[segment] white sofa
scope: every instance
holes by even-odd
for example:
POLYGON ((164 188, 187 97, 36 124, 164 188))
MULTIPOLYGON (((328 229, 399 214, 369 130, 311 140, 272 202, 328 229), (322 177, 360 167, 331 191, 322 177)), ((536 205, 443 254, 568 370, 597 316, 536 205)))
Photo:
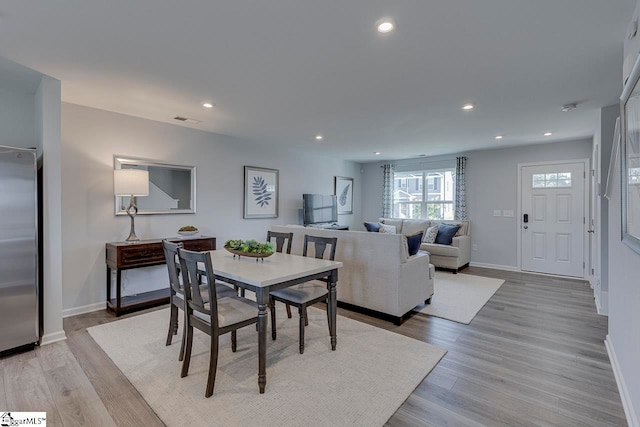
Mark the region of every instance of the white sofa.
POLYGON ((430 262, 437 267, 451 270, 456 273, 463 268, 467 267, 470 261, 471 244, 470 241, 470 221, 438 220, 397 219, 391 218, 379 218, 379 222, 396 227, 396 233, 406 235, 411 235, 421 231, 426 232, 427 228, 433 225, 442 223, 460 225, 460 228, 452 240, 452 245, 447 245, 422 242, 420 249, 431 253, 430 262))
POLYGON ((405 236, 357 231, 346 231, 294 226, 272 226, 271 230, 277 232, 294 232, 292 254, 302 255, 304 234, 326 237, 338 237, 335 259, 345 264, 338 272, 337 299, 342 306, 358 307, 384 314, 398 324, 402 323, 414 307, 431 299, 434 288, 433 283, 434 269, 429 262, 429 254, 422 252, 409 257, 405 236))

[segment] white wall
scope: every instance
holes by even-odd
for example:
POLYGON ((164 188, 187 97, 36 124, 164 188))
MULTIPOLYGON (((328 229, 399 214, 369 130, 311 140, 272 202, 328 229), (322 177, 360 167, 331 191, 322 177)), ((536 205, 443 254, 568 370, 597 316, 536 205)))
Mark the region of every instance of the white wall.
POLYGON ((62 258, 62 197, 61 162, 61 81, 43 75, 35 97, 36 113, 37 120, 36 133, 38 137, 38 146, 42 149, 43 165, 43 221, 41 225, 43 232, 43 244, 44 258, 42 263, 44 272, 43 298, 44 316, 44 332, 41 342, 45 344, 54 342, 65 338, 62 320, 62 285, 63 281, 62 258))
MULTIPOLYGON (((612 366, 614 370, 629 424, 636 427, 640 425, 640 353, 640 255, 621 242, 621 183, 622 175, 618 166, 618 174, 609 204, 608 246, 609 254, 609 279, 608 283, 609 333, 607 339, 607 346, 610 351, 612 366)), ((634 63, 640 49, 640 36, 636 36, 633 40, 625 40, 624 52, 625 60, 625 75, 628 71, 627 63, 634 63)), ((639 1, 632 19, 637 20, 640 14, 640 3, 639 1)))
MULTIPOLYGON (((233 138, 70 104, 62 104, 63 184, 63 242, 64 306, 66 315, 87 309, 103 307, 106 296, 105 283, 105 242, 122 240, 128 235, 129 217, 114 216, 113 179, 113 154, 153 159, 171 163, 197 166, 197 215, 146 215, 136 217, 136 233, 142 240, 174 236, 179 227, 188 224, 197 226, 204 234, 216 237, 219 249, 230 238, 248 238, 265 239, 270 224, 297 224, 303 193, 334 194, 334 176, 354 177, 354 214, 340 216, 340 224, 354 225, 353 218, 361 218, 360 189, 360 164, 297 152, 279 151, 270 147, 264 147, 233 138), (280 170, 279 219, 243 219, 243 165, 271 168, 280 170)), ((168 286, 165 267, 126 271, 125 288, 129 292, 168 286)))
MULTIPOLYGON (((515 215, 517 211, 517 180, 518 164, 540 161, 583 159, 591 156, 591 139, 518 147, 476 151, 460 154, 467 157, 467 175, 466 180, 468 217, 472 224, 471 231, 471 243, 478 246, 478 251, 472 251, 471 262, 478 265, 498 266, 515 269, 517 265, 517 246, 518 218, 493 217, 493 210, 513 210, 515 215)), ((382 184, 382 171, 380 167, 384 162, 364 164, 363 183, 363 220, 374 220, 381 216, 382 184)), ((428 158, 412 159, 391 162, 396 166, 396 170, 418 170, 449 165, 455 167, 455 155, 428 158)))
POLYGON ((38 145, 36 131, 36 117, 35 98, 33 93, 28 93, 21 91, 16 91, 0 88, 0 145, 27 148, 35 147, 38 145))

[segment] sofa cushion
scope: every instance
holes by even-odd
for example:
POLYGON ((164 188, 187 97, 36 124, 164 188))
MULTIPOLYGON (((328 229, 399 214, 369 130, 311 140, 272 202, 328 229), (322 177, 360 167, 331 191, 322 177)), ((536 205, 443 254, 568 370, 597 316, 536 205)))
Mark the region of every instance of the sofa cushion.
POLYGON ((379 222, 386 225, 395 226, 396 228, 396 233, 399 234, 404 234, 402 230, 403 222, 403 220, 401 219, 379 218, 379 222))
POLYGON ((438 233, 438 224, 432 226, 427 229, 424 238, 424 242, 427 243, 434 243, 437 235, 438 233))
POLYGON ((402 233, 406 236, 410 236, 415 234, 419 232, 425 233, 430 224, 430 220, 414 219, 404 219, 402 225, 402 233))
POLYGON ((440 224, 453 225, 457 225, 461 228, 456 232, 456 236, 469 235, 470 235, 469 230, 469 225, 470 225, 469 221, 461 221, 443 220, 440 220, 436 221, 432 221, 432 225, 440 224))
POLYGON ((435 243, 431 244, 423 242, 420 247, 421 250, 426 251, 433 255, 438 256, 458 257, 460 253, 459 248, 455 246, 445 245, 435 243))
POLYGON ((380 227, 380 223, 376 222, 363 222, 364 227, 365 227, 368 232, 379 232, 380 227))
POLYGON ((438 228, 438 232, 436 238, 435 243, 440 244, 447 245, 451 245, 453 238, 460 227, 459 225, 454 225, 440 224, 438 228))
POLYGON ((419 232, 409 236, 406 236, 407 239, 408 251, 409 256, 415 255, 418 251, 420 247, 422 240, 423 232, 419 232))
POLYGON ((396 226, 383 224, 384 223, 380 223, 379 231, 380 233, 391 234, 397 234, 396 230, 397 232, 396 226))

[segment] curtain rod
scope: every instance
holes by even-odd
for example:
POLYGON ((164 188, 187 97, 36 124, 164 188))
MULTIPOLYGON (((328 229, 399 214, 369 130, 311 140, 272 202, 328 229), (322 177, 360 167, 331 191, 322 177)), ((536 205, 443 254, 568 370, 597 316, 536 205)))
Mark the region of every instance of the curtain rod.
MULTIPOLYGON (((425 164, 432 163, 438 163, 440 162, 453 160, 454 161, 461 156, 457 156, 455 157, 448 158, 444 158, 437 160, 428 160, 409 163, 403 163, 399 164, 391 162, 387 163, 392 165, 395 166, 409 166, 425 164)), ((380 165, 380 169, 384 167, 384 165, 380 165)))

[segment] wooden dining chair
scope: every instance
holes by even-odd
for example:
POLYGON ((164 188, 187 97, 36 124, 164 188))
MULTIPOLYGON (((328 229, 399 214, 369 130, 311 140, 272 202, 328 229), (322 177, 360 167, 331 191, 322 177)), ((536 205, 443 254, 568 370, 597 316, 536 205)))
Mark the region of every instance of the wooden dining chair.
MULTIPOLYGON (((271 242, 271 238, 275 239, 276 246, 275 248, 276 252, 283 252, 284 247, 286 243, 286 253, 289 254, 291 253, 292 242, 293 238, 293 233, 278 232, 268 231, 267 236, 267 242, 271 242)), ((286 310, 288 318, 292 318, 291 308, 289 304, 286 304, 286 310)))
MULTIPOLYGON (((297 307, 300 315, 299 324, 299 350, 300 354, 304 354, 304 329, 308 322, 307 307, 321 301, 327 301, 328 297, 328 279, 320 279, 322 280, 308 282, 282 289, 274 291, 270 293, 270 303, 272 330, 272 339, 276 340, 276 313, 275 302, 279 301, 289 305, 297 307), (321 284, 317 282, 325 282, 321 284)), ((303 256, 307 256, 309 244, 313 244, 315 258, 323 259, 327 246, 330 246, 328 259, 332 261, 335 260, 335 255, 337 242, 337 238, 330 238, 306 235, 304 237, 303 256)), ((327 308, 327 316, 329 327, 331 331, 331 319, 327 308)))
POLYGON ((216 294, 215 287, 210 285, 213 281, 214 271, 210 252, 195 252, 182 249, 178 249, 186 306, 186 334, 185 351, 181 374, 181 378, 188 375, 193 339, 193 331, 194 327, 210 336, 210 353, 209 370, 205 394, 208 399, 213 393, 217 368, 219 336, 231 332, 232 351, 235 352, 237 348, 236 330, 258 322, 258 312, 256 303, 236 295, 219 299, 216 294), (204 300, 200 292, 199 277, 199 270, 203 267, 207 279, 207 287, 208 301, 204 300))
MULTIPOLYGON (((176 243, 171 242, 165 239, 162 242, 169 278, 170 317, 169 326, 166 343, 167 346, 171 345, 173 335, 176 335, 179 326, 178 315, 178 309, 182 309, 184 314, 186 312, 183 286, 180 280, 180 267, 178 257, 178 249, 184 246, 182 242, 176 243)), ((216 291, 219 298, 237 295, 233 288, 216 283, 216 291)), ((179 356, 179 361, 183 361, 184 353, 186 325, 186 319, 183 323, 183 331, 180 351, 179 356)), ((208 302, 208 298, 206 285, 200 284, 200 292, 203 298, 208 302)), ((200 276, 197 280, 201 281, 200 276)))

